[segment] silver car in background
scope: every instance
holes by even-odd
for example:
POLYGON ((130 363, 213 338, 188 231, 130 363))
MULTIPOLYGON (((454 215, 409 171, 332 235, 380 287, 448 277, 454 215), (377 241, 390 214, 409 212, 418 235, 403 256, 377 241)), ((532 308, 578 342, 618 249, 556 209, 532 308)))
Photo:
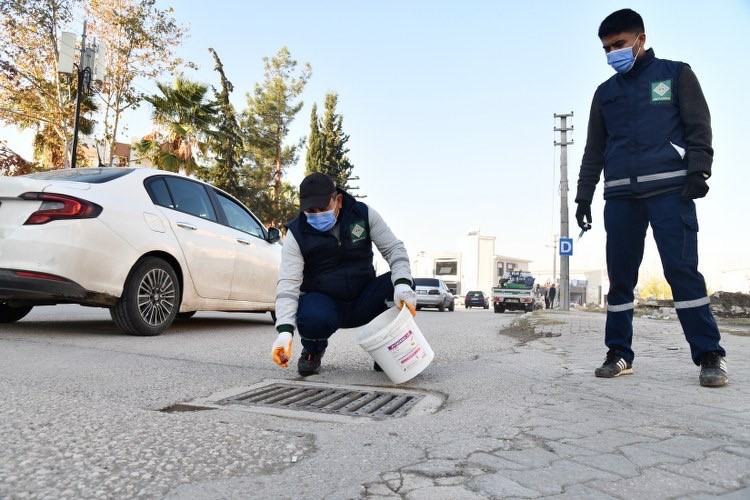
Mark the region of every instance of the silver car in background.
POLYGON ((415 290, 417 294, 417 310, 424 308, 436 308, 441 312, 446 310, 453 311, 455 307, 455 299, 450 290, 444 282, 437 278, 414 278, 415 290))

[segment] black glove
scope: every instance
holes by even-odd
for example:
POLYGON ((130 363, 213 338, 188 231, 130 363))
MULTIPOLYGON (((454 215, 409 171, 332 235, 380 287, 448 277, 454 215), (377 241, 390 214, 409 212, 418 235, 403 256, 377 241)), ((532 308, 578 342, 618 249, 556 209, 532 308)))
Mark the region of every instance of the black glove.
POLYGON ((576 218, 578 225, 582 230, 586 231, 591 229, 591 203, 586 201, 577 202, 576 218))
POLYGON ((682 192, 682 198, 686 200, 695 199, 705 197, 709 189, 703 172, 695 172, 687 175, 687 182, 682 192))

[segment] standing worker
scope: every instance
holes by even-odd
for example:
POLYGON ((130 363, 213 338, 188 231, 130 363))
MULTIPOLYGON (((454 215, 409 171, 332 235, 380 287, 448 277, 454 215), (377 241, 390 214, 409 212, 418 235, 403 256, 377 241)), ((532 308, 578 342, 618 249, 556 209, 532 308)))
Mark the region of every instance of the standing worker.
POLYGON ((609 349, 603 365, 595 370, 595 376, 608 378, 631 373, 634 356, 632 349, 634 292, 643 255, 645 236, 650 223, 661 259, 665 276, 672 289, 675 307, 695 364, 701 366, 699 381, 702 386, 717 387, 728 383, 724 349, 720 346, 720 333, 709 308, 710 301, 703 276, 698 272, 697 219, 694 199, 704 197, 709 189, 706 180, 710 178, 713 158, 712 135, 709 110, 698 81, 690 66, 685 63, 656 58, 653 49, 645 50, 646 38, 642 17, 631 9, 623 9, 610 14, 600 25, 598 33, 609 63, 617 73, 597 87, 591 106, 586 143, 575 196, 577 224, 585 231, 591 228, 591 201, 603 169, 604 175, 604 224, 607 236, 606 255, 610 283, 605 331, 605 344, 609 349))
MULTIPOLYGON (((298 330, 303 350, 297 364, 298 374, 306 376, 318 373, 330 337, 337 329, 363 326, 387 309, 386 301, 393 300, 396 306, 407 305, 415 309, 416 300, 407 252, 402 242, 398 240, 377 212, 337 187, 328 175, 317 172, 305 177, 300 185, 300 214, 285 226, 288 230, 284 243, 276 299, 276 328, 279 335, 272 348, 273 361, 286 368, 291 357, 293 332, 298 330), (373 242, 390 267, 391 271, 376 278, 373 262, 373 242)), ((375 369, 381 371, 376 362, 375 369)))
POLYGON ((547 294, 548 298, 548 308, 553 310, 554 306, 554 302, 556 295, 556 289, 554 283, 553 283, 548 290, 547 294))

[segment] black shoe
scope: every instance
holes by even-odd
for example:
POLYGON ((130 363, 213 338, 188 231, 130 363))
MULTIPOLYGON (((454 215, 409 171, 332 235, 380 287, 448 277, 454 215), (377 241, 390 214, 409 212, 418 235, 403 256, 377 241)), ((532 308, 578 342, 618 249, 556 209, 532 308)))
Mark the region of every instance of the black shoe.
POLYGON ((701 370, 699 378, 700 385, 706 387, 719 387, 728 383, 728 375, 726 361, 724 357, 717 352, 708 352, 701 356, 700 360, 701 370))
POLYGON ((377 362, 374 362, 374 366, 373 367, 374 371, 378 372, 382 372, 383 370, 377 362))
POLYGON ((321 360, 325 352, 323 351, 314 353, 303 350, 297 364, 298 368, 298 373, 302 376, 307 376, 319 373, 321 364, 321 360))
POLYGON ((603 365, 595 370, 595 376, 603 378, 612 378, 622 375, 633 374, 632 363, 626 362, 615 350, 610 349, 607 354, 603 365))

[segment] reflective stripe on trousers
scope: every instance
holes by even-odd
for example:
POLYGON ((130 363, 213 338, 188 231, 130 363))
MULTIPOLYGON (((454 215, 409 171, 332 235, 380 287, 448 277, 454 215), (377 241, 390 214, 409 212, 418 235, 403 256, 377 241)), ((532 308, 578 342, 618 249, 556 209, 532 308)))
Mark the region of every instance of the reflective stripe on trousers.
POLYGON ((650 224, 661 259, 665 277, 671 286, 677 312, 684 333, 690 345, 693 361, 697 363, 702 355, 713 350, 725 356, 724 350, 720 345, 720 334, 710 311, 704 278, 698 270, 697 222, 694 201, 681 199, 681 191, 677 190, 648 198, 630 199, 610 199, 605 202, 604 218, 607 235, 606 253, 610 287, 608 298, 608 310, 605 331, 605 345, 614 349, 627 361, 632 362, 634 355, 631 347, 633 331, 632 327, 634 292, 643 255, 646 232, 650 224))

